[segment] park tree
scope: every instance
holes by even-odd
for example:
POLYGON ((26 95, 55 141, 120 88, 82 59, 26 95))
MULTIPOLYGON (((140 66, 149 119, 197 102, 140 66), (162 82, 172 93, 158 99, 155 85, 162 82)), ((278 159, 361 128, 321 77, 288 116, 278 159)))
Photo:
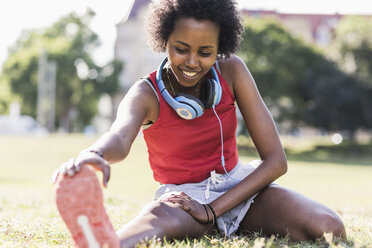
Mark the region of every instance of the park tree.
POLYGON ((370 110, 372 105, 372 37, 371 33, 372 27, 372 17, 366 16, 349 16, 342 19, 336 29, 331 49, 328 49, 328 54, 337 62, 340 67, 358 81, 359 81, 363 89, 359 96, 360 100, 358 107, 362 110, 360 114, 363 121, 363 127, 367 129, 372 129, 372 111, 370 110))
POLYGON ((309 99, 308 93, 303 81, 305 75, 312 72, 308 70, 321 59, 321 55, 311 47, 306 45, 299 39, 295 37, 282 26, 273 20, 252 18, 246 20, 244 25, 245 31, 243 35, 243 40, 241 44, 240 54, 250 70, 266 103, 271 110, 276 120, 280 122, 285 121, 289 121, 296 127, 303 119, 302 114, 309 99))
POLYGON ((13 99, 9 83, 0 75, 0 114, 3 114, 8 113, 9 107, 10 104, 13 99))
POLYGON ((54 61, 57 67, 56 76, 56 125, 69 131, 78 130, 88 124, 96 113, 98 100, 103 93, 113 95, 118 89, 118 76, 123 65, 115 60, 102 67, 95 64, 91 56, 93 50, 100 45, 99 37, 89 26, 91 21, 95 14, 92 10, 88 9, 86 13, 82 16, 72 13, 62 18, 48 28, 39 30, 24 30, 14 45, 9 51, 9 55, 2 68, 1 78, 9 83, 11 90, 21 101, 22 113, 36 117, 37 91, 39 60, 42 53, 46 53, 49 61, 54 61))
POLYGON ((244 24, 245 30, 241 46, 240 54, 250 70, 265 101, 277 121, 290 123, 293 128, 304 126, 310 126, 329 131, 347 130, 352 135, 362 124, 359 106, 360 101, 359 95, 363 92, 359 81, 340 70, 336 64, 325 57, 320 50, 295 37, 282 26, 273 20, 249 18, 244 24))
POLYGON ((334 64, 325 59, 313 65, 307 74, 304 78, 303 83, 308 96, 308 100, 303 113, 303 120, 307 125, 319 128, 328 131, 336 132, 341 131, 352 141, 357 130, 362 127, 364 123, 362 116, 363 109, 361 107, 364 93, 364 88, 360 81, 337 68, 334 64))

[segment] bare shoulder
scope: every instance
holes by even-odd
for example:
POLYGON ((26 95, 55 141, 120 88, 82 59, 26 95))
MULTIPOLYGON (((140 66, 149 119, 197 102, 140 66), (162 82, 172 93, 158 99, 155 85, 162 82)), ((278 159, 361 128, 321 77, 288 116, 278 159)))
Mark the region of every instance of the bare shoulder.
POLYGON ((248 70, 243 60, 238 56, 234 54, 235 55, 232 55, 228 58, 223 59, 219 61, 219 63, 222 75, 229 78, 230 77, 232 77, 238 73, 242 71, 246 71, 248 70))
POLYGON ((140 79, 131 87, 121 102, 119 107, 118 114, 122 114, 128 117, 128 110, 131 114, 134 113, 141 113, 145 114, 144 118, 143 123, 146 123, 151 121, 154 122, 157 120, 159 111, 159 102, 157 94, 155 93, 156 91, 151 84, 144 79, 140 79))
POLYGON ((245 66, 245 64, 244 62, 238 55, 232 54, 230 57, 219 60, 219 63, 222 71, 222 68, 229 69, 235 69, 239 67, 245 66))
POLYGON ((221 72, 222 77, 226 80, 230 88, 234 94, 235 96, 235 91, 239 83, 253 83, 254 85, 254 81, 246 65, 242 59, 238 56, 234 54, 234 55, 229 56, 231 57, 219 61, 219 64, 221 72))
POLYGON ((141 101, 149 101, 151 102, 158 101, 157 97, 156 90, 152 84, 151 83, 151 82, 145 79, 141 78, 132 86, 128 92, 128 96, 138 98, 140 98, 141 101))

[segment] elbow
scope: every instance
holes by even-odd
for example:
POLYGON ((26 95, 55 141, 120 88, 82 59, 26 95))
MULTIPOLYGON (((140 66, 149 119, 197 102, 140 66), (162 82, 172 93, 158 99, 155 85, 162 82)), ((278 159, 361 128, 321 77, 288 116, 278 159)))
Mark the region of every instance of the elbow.
POLYGON ((283 153, 278 160, 278 164, 280 175, 281 176, 287 173, 288 169, 287 160, 285 154, 283 153))
POLYGON ((276 175, 276 177, 279 177, 287 173, 288 169, 287 160, 284 152, 277 153, 273 154, 273 155, 270 160, 272 161, 272 165, 276 175))
POLYGON ((118 155, 118 161, 122 161, 123 160, 128 156, 131 146, 131 145, 123 136, 119 135, 116 136, 117 140, 117 149, 116 151, 118 155))
POLYGON ((119 160, 120 161, 124 160, 128 155, 131 147, 130 145, 125 147, 120 155, 119 160))
POLYGON ((279 153, 275 155, 274 155, 267 159, 261 161, 267 161, 267 165, 268 163, 270 165, 270 169, 274 178, 274 180, 275 180, 285 174, 286 174, 288 169, 286 157, 284 153, 279 153))
POLYGON ((286 174, 288 170, 288 167, 286 159, 282 164, 281 168, 282 166, 281 175, 282 175, 286 174))
POLYGON ((126 137, 123 136, 118 133, 114 132, 110 132, 107 134, 110 141, 111 155, 109 161, 110 163, 114 163, 119 162, 125 159, 129 153, 131 146, 131 144, 126 137))

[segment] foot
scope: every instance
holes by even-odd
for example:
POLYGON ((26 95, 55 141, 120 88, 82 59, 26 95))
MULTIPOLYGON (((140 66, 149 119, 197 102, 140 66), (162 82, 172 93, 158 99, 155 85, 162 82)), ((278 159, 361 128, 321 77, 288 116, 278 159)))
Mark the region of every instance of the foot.
POLYGON ((56 202, 59 212, 71 234, 76 246, 80 248, 100 248, 102 247, 119 248, 119 240, 111 223, 103 205, 103 195, 100 184, 92 166, 83 166, 80 172, 72 177, 60 175, 55 184, 55 190, 56 202))

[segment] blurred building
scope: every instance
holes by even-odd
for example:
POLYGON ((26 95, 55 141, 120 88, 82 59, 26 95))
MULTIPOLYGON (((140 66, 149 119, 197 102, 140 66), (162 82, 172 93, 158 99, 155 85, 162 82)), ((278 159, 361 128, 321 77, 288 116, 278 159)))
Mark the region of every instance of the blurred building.
MULTIPOLYGON (((115 58, 124 62, 124 66, 123 71, 120 77, 120 85, 125 93, 133 83, 137 81, 139 77, 142 77, 157 68, 165 54, 158 54, 151 51, 146 42, 144 26, 145 20, 147 16, 147 10, 151 0, 134 0, 131 7, 127 13, 116 26, 117 32, 117 36, 114 50, 115 58)), ((241 11, 242 15, 257 18, 274 18, 279 21, 292 32, 308 42, 314 42, 321 46, 327 45, 331 40, 333 32, 338 23, 343 16, 339 14, 303 14, 281 13, 276 11, 258 10, 248 10, 246 9, 241 11)), ((115 106, 120 97, 113 102, 115 106)))
POLYGON ((331 41, 333 33, 339 22, 342 19, 343 15, 337 14, 304 14, 286 13, 282 13, 272 10, 242 10, 243 16, 258 18, 272 18, 282 23, 290 31, 294 34, 306 41, 311 43, 315 43, 320 46, 324 46, 328 45, 331 41))
POLYGON ((146 37, 144 27, 146 16, 146 12, 151 0, 134 0, 130 9, 120 22, 116 25, 117 33, 117 37, 115 43, 114 54, 116 59, 123 61, 124 65, 122 73, 119 79, 122 90, 127 91, 138 79, 138 78, 146 75, 154 70, 158 66, 165 55, 152 52, 146 42, 146 37))

